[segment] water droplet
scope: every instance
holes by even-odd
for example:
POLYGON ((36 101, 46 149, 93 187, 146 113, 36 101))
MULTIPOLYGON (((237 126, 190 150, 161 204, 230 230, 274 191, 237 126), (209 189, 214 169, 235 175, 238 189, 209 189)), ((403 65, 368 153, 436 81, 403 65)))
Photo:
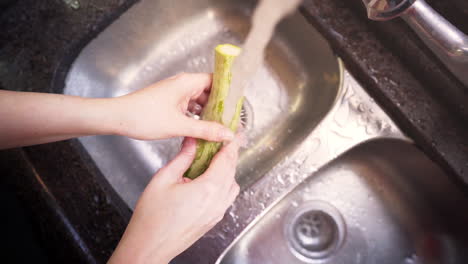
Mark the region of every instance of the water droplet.
POLYGON ((366 125, 369 121, 370 118, 369 117, 367 114, 361 114, 358 116, 357 123, 358 125, 362 126, 366 125))
POLYGON ((288 178, 289 183, 294 184, 296 181, 296 174, 293 173, 289 174, 288 175, 287 180, 288 178))
POLYGON ((285 184, 285 182, 282 175, 280 174, 278 174, 277 177, 278 182, 283 185, 285 184))
POLYGON ((358 106, 358 108, 357 108, 359 112, 363 112, 362 113, 366 111, 366 106, 362 103, 361 102, 358 106))
POLYGON ((227 239, 226 238, 224 234, 220 233, 218 233, 218 236, 223 240, 227 239))
POLYGON ((229 215, 234 219, 236 215, 232 210, 230 210, 229 215))
POLYGON ((80 4, 78 0, 63 0, 63 2, 71 8, 75 10, 79 9, 80 8, 80 4))
POLYGON ((378 133, 382 130, 383 125, 381 120, 372 120, 366 127, 366 133, 370 135, 374 135, 378 133))
POLYGON ((353 96, 349 98, 348 101, 349 106, 353 109, 357 109, 357 108, 359 104, 360 103, 358 98, 355 96, 353 96))

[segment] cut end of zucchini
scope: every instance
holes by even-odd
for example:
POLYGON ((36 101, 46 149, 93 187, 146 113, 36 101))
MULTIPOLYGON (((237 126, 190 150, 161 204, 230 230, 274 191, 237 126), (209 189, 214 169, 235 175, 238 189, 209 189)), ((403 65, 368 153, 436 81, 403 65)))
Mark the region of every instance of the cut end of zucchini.
POLYGON ((215 52, 217 52, 226 56, 233 56, 235 57, 239 55, 241 51, 242 50, 238 47, 234 45, 230 44, 220 44, 215 48, 215 52))

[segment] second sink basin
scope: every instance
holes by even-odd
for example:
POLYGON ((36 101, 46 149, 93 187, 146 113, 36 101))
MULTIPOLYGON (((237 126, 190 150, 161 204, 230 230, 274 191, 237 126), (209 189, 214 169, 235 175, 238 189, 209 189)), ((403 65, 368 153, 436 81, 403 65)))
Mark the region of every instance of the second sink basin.
POLYGON ((410 143, 397 139, 377 139, 358 145, 337 158, 309 177, 249 226, 232 244, 218 260, 217 264, 292 263, 375 264, 403 264, 442 263, 446 264, 467 263, 468 232, 466 228, 468 221, 468 212, 465 207, 468 202, 468 198, 455 185, 450 182, 448 176, 421 152, 410 143))
MULTIPOLYGON (((143 0, 136 4, 106 29, 83 50, 72 66, 67 78, 64 93, 87 97, 114 97, 126 94, 180 72, 211 72, 213 68, 213 50, 216 45, 224 43, 240 44, 248 32, 250 16, 256 1, 201 0, 187 1, 182 5, 169 0, 143 0)), ((289 153, 312 131, 332 107, 340 90, 343 70, 323 37, 307 23, 300 14, 296 13, 281 23, 266 52, 266 61, 247 90, 245 109, 245 121, 250 143, 249 147, 241 153, 237 176, 239 184, 244 189, 260 178, 289 153)), ((132 208, 152 175, 176 154, 179 148, 180 139, 145 142, 116 136, 82 137, 81 142, 102 173, 125 202, 132 208)))

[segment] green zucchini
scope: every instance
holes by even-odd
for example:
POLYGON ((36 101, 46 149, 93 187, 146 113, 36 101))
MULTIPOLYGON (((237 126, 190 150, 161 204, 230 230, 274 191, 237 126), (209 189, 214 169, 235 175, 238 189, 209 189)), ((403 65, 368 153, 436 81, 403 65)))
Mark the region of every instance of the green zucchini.
MULTIPOLYGON (((234 59, 239 55, 241 50, 239 47, 229 44, 220 44, 215 49, 215 67, 210 95, 208 101, 201 114, 201 119, 211 121, 222 123, 225 101, 229 91, 231 82, 231 69, 234 59)), ((191 166, 184 175, 186 178, 194 179, 204 173, 209 166, 212 159, 222 146, 222 143, 216 142, 211 142, 197 138, 197 143, 196 156, 191 166)), ((232 131, 236 132, 240 122, 240 117, 244 96, 237 101, 234 117, 229 124, 223 124, 229 127, 232 131)))

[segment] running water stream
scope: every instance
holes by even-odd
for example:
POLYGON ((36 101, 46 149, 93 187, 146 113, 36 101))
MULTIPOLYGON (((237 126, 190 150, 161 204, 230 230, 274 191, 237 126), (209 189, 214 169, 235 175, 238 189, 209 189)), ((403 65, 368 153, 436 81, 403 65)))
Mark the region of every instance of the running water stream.
POLYGON ((242 52, 234 62, 232 72, 232 80, 228 95, 225 101, 223 117, 223 123, 229 124, 232 119, 237 102, 240 97, 244 95, 244 90, 246 86, 260 67, 264 58, 264 51, 273 34, 275 28, 279 21, 287 15, 293 12, 302 0, 261 0, 255 10, 253 16, 251 29, 242 47, 242 52))

